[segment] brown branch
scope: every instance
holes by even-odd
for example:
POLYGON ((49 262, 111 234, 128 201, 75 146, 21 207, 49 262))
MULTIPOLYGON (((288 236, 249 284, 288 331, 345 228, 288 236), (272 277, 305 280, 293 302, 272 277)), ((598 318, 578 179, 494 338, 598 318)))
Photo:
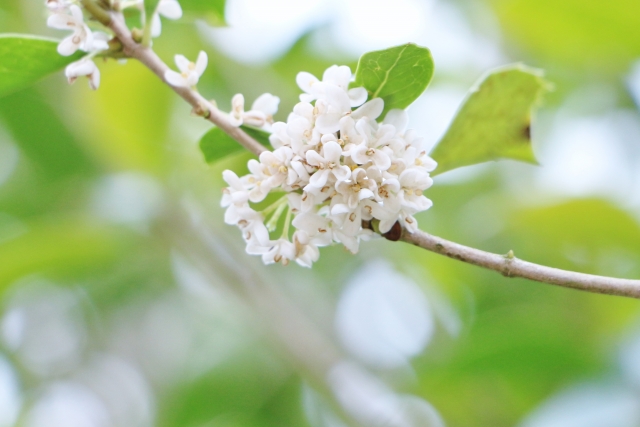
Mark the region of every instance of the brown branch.
POLYGON ((410 233, 404 230, 400 239, 406 242, 422 248, 454 259, 498 272, 507 277, 518 277, 554 285, 596 293, 636 298, 640 299, 640 280, 623 279, 573 272, 540 265, 518 259, 511 252, 506 255, 495 254, 469 247, 440 238, 419 230, 414 233, 410 233))
POLYGON ((195 113, 202 116, 217 126, 254 154, 258 155, 267 149, 241 129, 230 124, 227 116, 223 113, 196 91, 190 88, 172 86, 165 79, 164 75, 169 68, 157 55, 152 49, 134 41, 130 31, 125 24, 121 14, 112 12, 110 21, 108 25, 122 44, 125 55, 138 60, 146 66, 181 97, 192 106, 195 113))
MULTIPOLYGON (((596 293, 630 297, 640 299, 640 280, 621 279, 573 272, 540 265, 517 259, 511 252, 507 255, 494 254, 448 241, 419 230, 412 234, 403 229, 399 239, 430 251, 458 260, 498 272, 507 277, 519 277, 554 285, 596 293)), ((112 12, 109 20, 105 20, 106 24, 115 34, 122 44, 125 56, 137 59, 145 65, 187 102, 191 105, 196 113, 203 116, 228 134, 251 152, 258 155, 267 149, 239 128, 232 126, 229 122, 227 116, 193 89, 173 86, 164 79, 165 71, 170 68, 151 49, 134 41, 129 30, 125 24, 121 14, 112 12)), ((88 5, 93 5, 103 11, 90 0, 82 0, 83 5, 92 12, 88 5)), ((386 235, 391 240, 399 240, 386 235)), ((99 16, 95 17, 102 21, 99 16)))

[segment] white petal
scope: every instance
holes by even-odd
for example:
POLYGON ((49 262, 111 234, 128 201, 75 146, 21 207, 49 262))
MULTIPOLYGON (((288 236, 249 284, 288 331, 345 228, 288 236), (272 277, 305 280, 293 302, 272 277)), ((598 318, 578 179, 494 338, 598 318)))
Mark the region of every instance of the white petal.
POLYGON ((267 116, 261 111, 252 110, 247 112, 243 115, 242 121, 248 125, 261 128, 267 124, 267 116))
POLYGON ((181 18, 182 14, 182 10, 179 3, 175 0, 161 0, 156 11, 163 16, 169 19, 177 19, 181 18))
POLYGON ((264 93, 257 98, 252 105, 252 110, 258 110, 263 112, 267 115, 273 115, 277 112, 280 98, 269 93, 264 93))
POLYGON ((190 62, 184 55, 178 54, 179 55, 175 55, 174 59, 176 64, 178 68, 181 72, 189 72, 190 70, 190 62))
POLYGON ((181 74, 176 72, 172 70, 167 70, 165 73, 164 77, 167 82, 168 83, 173 86, 178 87, 189 87, 186 80, 181 74))
POLYGON ((47 22, 47 26, 57 29, 73 29, 69 27, 70 16, 65 13, 56 13, 48 17, 47 22))
POLYGON ((391 109, 386 115, 384 119, 384 123, 393 125, 399 133, 403 133, 407 127, 408 121, 408 115, 405 110, 397 109, 391 109))
POLYGON ((86 76, 94 72, 96 69, 95 63, 90 60, 81 60, 70 64, 66 67, 65 72, 67 78, 75 78, 81 76, 86 76))
POLYGON ((341 89, 346 90, 352 75, 349 66, 340 66, 334 65, 325 70, 323 77, 323 82, 333 83, 341 88, 341 89))
POLYGON ((311 176, 309 180, 309 185, 313 187, 320 188, 324 187, 326 183, 330 173, 330 170, 326 169, 322 170, 319 170, 312 175, 311 176))
POLYGON ((200 51, 195 65, 195 72, 199 78, 202 74, 203 74, 208 64, 208 57, 205 51, 200 51))
POLYGON ((94 71, 89 76, 89 85, 91 89, 96 90, 97 90, 100 84, 100 72, 98 68, 94 66, 94 71))
POLYGON ((358 119, 364 117, 371 119, 377 119, 383 111, 384 107, 384 101, 380 98, 374 98, 363 105, 352 113, 351 115, 354 119, 358 119))
POLYGON ((296 78, 296 82, 300 88, 302 90, 307 93, 311 92, 311 87, 316 83, 318 83, 318 79, 310 73, 306 72, 299 72, 296 78))
POLYGON ((324 159, 329 162, 339 163, 340 158, 342 154, 342 149, 338 143, 334 141, 329 141, 323 145, 323 149, 324 159))
POLYGON ((359 87, 357 88, 353 88, 348 91, 348 95, 351 101, 351 106, 354 107, 359 106, 365 102, 368 96, 367 90, 363 87, 359 87))
POLYGON ((325 114, 318 117, 316 121, 316 129, 323 134, 336 132, 339 128, 339 122, 343 114, 337 113, 332 114, 325 114))
POLYGON ((71 35, 62 40, 59 44, 57 48, 58 53, 63 56, 70 56, 78 50, 79 46, 78 44, 74 43, 73 39, 75 37, 71 35))
POLYGON ((158 37, 161 35, 162 27, 161 20, 158 14, 153 14, 151 24, 151 34, 153 38, 158 37))
POLYGON ((339 87, 330 84, 320 83, 318 84, 324 92, 322 99, 326 100, 330 107, 340 112, 345 114, 351 112, 351 101, 345 91, 339 87))
POLYGON ((348 179, 349 176, 351 171, 349 167, 345 165, 341 166, 333 169, 332 171, 338 182, 340 182, 348 179))
POLYGON ((80 23, 84 21, 84 19, 82 11, 77 5, 72 5, 71 4, 70 9, 71 14, 76 21, 76 23, 80 23))

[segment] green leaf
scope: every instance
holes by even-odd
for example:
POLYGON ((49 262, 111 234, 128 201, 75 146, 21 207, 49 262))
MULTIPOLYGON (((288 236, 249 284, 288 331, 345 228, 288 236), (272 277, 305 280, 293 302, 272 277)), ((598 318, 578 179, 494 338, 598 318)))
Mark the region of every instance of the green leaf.
POLYGON ((84 272, 88 272, 92 269, 110 262, 115 259, 126 250, 129 242, 121 230, 91 223, 80 218, 66 218, 61 220, 46 222, 36 222, 29 224, 29 231, 7 240, 0 242, 0 263, 3 267, 0 271, 0 293, 13 281, 22 276, 35 273, 41 273, 71 275, 84 272))
POLYGON ((518 43, 520 49, 527 49, 527 55, 535 55, 536 59, 548 61, 549 66, 568 65, 581 70, 583 74, 592 75, 583 71, 586 67, 602 72, 615 73, 627 72, 630 63, 640 57, 640 39, 638 30, 640 19, 640 3, 636 0, 617 0, 605 2, 596 1, 570 0, 557 1, 553 0, 488 0, 507 35, 507 40, 518 43))
POLYGON ((369 95, 369 100, 378 97, 383 99, 385 103, 383 114, 392 109, 404 109, 419 97, 428 85, 433 75, 434 67, 432 56, 428 49, 411 43, 387 49, 366 53, 359 59, 354 87, 365 87, 369 95))
POLYGON ((225 13, 226 0, 180 0, 180 3, 186 17, 191 17, 194 19, 200 19, 205 18, 209 24, 216 26, 226 26, 225 13))
POLYGON ((57 40, 28 35, 12 34, 0 34, 0 97, 29 86, 47 75, 60 69, 82 57, 84 53, 79 52, 68 57, 62 56, 57 52, 57 40))
POLYGON ((541 71, 518 64, 492 71, 480 84, 473 88, 445 134, 432 153, 432 157, 438 162, 438 167, 432 176, 463 166, 471 165, 501 158, 507 158, 537 164, 531 145, 531 112, 543 92, 550 86, 542 77, 541 71))
POLYGON ((151 18, 154 13, 155 13, 160 0, 144 0, 144 4, 147 22, 151 22, 151 18))
MULTIPOLYGON (((244 151, 244 147, 218 127, 214 127, 203 136, 200 141, 200 148, 204 155, 207 163, 214 163, 230 155, 244 151)), ((270 133, 262 130, 242 125, 241 129, 266 147, 270 147, 269 138, 270 133)))

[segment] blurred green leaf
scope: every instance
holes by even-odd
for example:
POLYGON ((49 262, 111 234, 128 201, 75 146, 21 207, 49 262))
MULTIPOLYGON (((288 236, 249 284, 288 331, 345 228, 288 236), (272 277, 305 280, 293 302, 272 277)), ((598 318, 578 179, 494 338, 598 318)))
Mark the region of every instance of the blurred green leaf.
POLYGON ((499 69, 490 73, 477 87, 473 88, 446 133, 430 155, 438 162, 438 167, 432 176, 463 166, 471 165, 501 158, 508 158, 537 164, 531 145, 531 112, 547 85, 538 70, 518 64, 499 69))
POLYGON ((113 229, 94 225, 82 220, 78 220, 67 220, 30 224, 26 233, 0 243, 0 290, 21 276, 34 273, 73 273, 79 270, 88 271, 115 258, 123 251, 125 240, 121 239, 122 235, 113 229))
POLYGON ((155 12, 160 1, 161 0, 144 0, 144 4, 145 12, 147 16, 147 22, 151 22, 151 18, 152 16, 155 12))
POLYGON ((0 34, 0 97, 29 86, 47 75, 60 69, 82 57, 85 53, 79 52, 67 57, 60 55, 57 51, 58 40, 29 35, 11 34, 0 34))
MULTIPOLYGON (((214 127, 205 134, 201 139, 199 145, 207 163, 213 163, 226 157, 244 151, 244 147, 218 127, 214 127)), ((241 128, 249 135, 266 147, 270 147, 269 140, 269 132, 243 125, 241 128)))
POLYGON ((137 61, 130 61, 124 66, 113 61, 101 64, 101 72, 110 77, 103 79, 100 90, 93 92, 85 85, 80 85, 64 90, 73 97, 65 104, 65 113, 74 117, 75 129, 84 133, 88 137, 83 141, 94 156, 111 170, 139 170, 156 174, 164 172, 168 162, 165 144, 170 121, 172 93, 162 82, 151 75, 148 69, 137 61))
POLYGON ((205 18, 211 25, 220 26, 226 26, 225 13, 226 0, 181 0, 180 3, 185 15, 188 17, 192 17, 195 19, 200 19, 205 18))
POLYGON ((49 182, 60 178, 78 175, 87 175, 96 170, 92 160, 80 147, 81 143, 62 123, 53 106, 49 104, 43 95, 32 87, 19 93, 9 95, 0 100, 0 117, 13 139, 21 150, 36 167, 36 172, 43 174, 49 182))
POLYGON ((575 200, 551 206, 522 209, 510 218, 505 232, 514 242, 516 254, 530 261, 588 273, 621 276, 632 278, 640 274, 640 226, 634 217, 605 201, 593 199, 575 200), (528 244, 531 240, 536 242, 535 248, 528 244))
POLYGON ((552 64, 561 64, 580 67, 585 66, 612 72, 626 71, 630 62, 640 56, 640 38, 639 34, 640 12, 640 3, 636 0, 614 0, 605 2, 574 0, 555 1, 551 0, 489 0, 504 30, 508 33, 509 39, 515 40, 534 54, 547 60, 552 64))
POLYGON ((235 354, 193 380, 187 381, 171 390, 171 394, 167 395, 159 408, 158 421, 159 427, 195 427, 207 425, 238 426, 304 426, 304 419, 301 413, 299 378, 292 377, 288 367, 273 358, 264 348, 252 346, 239 353, 235 354))
POLYGON ((365 87, 369 95, 369 100, 378 97, 383 99, 385 103, 383 114, 392 109, 404 109, 419 97, 428 85, 432 77, 434 69, 433 60, 430 51, 426 48, 409 43, 384 50, 369 52, 361 56, 357 66, 354 87, 365 87))

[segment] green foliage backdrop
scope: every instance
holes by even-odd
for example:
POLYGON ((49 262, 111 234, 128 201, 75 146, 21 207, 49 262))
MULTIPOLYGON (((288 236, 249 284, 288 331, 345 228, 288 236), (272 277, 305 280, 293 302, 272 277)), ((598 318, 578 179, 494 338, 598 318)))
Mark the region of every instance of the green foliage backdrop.
MULTIPOLYGON (((197 201, 202 221, 219 233, 230 248, 240 236, 224 224, 219 202, 224 168, 244 169, 248 156, 227 143, 229 156, 218 162, 207 141, 219 131, 188 112, 189 108, 138 63, 101 62, 102 83, 98 92, 91 92, 82 80, 69 87, 60 71, 26 87, 41 76, 34 73, 7 75, 3 68, 9 61, 0 37, 0 150, 0 156, 15 148, 15 163, 0 158, 0 287, 5 315, 22 302, 71 291, 83 313, 76 321, 84 330, 81 358, 86 361, 99 352, 122 350, 116 334, 142 326, 159 306, 170 320, 158 335, 148 334, 159 355, 172 353, 162 343, 180 352, 168 373, 160 361, 144 357, 143 344, 129 342, 126 352, 148 378, 155 401, 155 424, 164 427, 229 426, 308 426, 303 410, 302 379, 295 366, 262 336, 259 323, 232 302, 211 315, 200 294, 179 287, 175 275, 175 254, 168 238, 155 230, 171 219, 171 209, 197 201), (109 192, 121 179, 139 184, 146 211, 140 218, 126 213, 141 200, 109 192), (189 333, 170 334, 177 323, 189 333)), ((619 342, 636 331, 640 306, 635 300, 586 294, 508 278, 402 244, 377 240, 363 245, 361 253, 353 257, 338 247, 326 248, 314 269, 267 267, 270 279, 304 301, 321 300, 310 312, 321 327, 331 331, 330 309, 351 275, 369 259, 384 258, 423 287, 428 296, 446 301, 461 323, 450 331, 444 315, 432 342, 411 364, 416 378, 399 386, 430 401, 451 427, 515 426, 547 399, 569 385, 591 380, 620 381, 616 359, 619 342)), ((460 112, 483 121, 483 133, 470 134, 454 123, 433 155, 440 163, 439 173, 481 160, 511 158, 535 163, 534 154, 547 144, 550 125, 573 94, 591 86, 604 87, 616 95, 612 108, 626 111, 638 121, 638 109, 623 82, 633 62, 640 58, 640 7, 637 1, 578 2, 488 0, 480 4, 496 16, 509 62, 520 61, 546 71, 545 79, 555 84, 537 117, 530 117, 526 106, 506 110, 491 98, 490 84, 516 98, 522 85, 529 88, 523 104, 532 103, 546 85, 541 79, 514 68, 503 72, 504 79, 525 80, 510 84, 485 80, 460 112), (504 145, 498 152, 475 152, 477 140, 499 136, 504 145), (482 119, 486 116, 521 120, 516 130, 482 119), (531 142, 528 125, 531 118, 541 126, 531 142), (456 155, 447 147, 455 141, 456 155)), ((422 230, 468 245, 503 254, 512 249, 523 259, 582 272, 640 278, 640 211, 602 197, 573 198, 542 192, 535 184, 537 165, 502 160, 449 179, 444 173, 427 192, 435 206, 418 217, 422 230)), ((153 46, 168 64, 177 52, 194 59, 200 49, 208 51, 210 64, 198 88, 226 108, 233 94, 241 91, 249 100, 266 91, 282 96, 278 119, 284 119, 296 100, 295 73, 305 70, 319 76, 329 65, 347 63, 355 72, 357 57, 340 51, 333 57, 313 51, 313 30, 271 63, 255 65, 240 64, 205 42, 190 20, 203 12, 204 1, 184 0, 185 19, 179 23, 163 22, 164 35, 153 46)), ((23 0, 4 0, 0 6, 0 32, 47 33, 44 13, 24 11, 23 0)), ((5 343, 0 350, 17 374, 25 410, 50 377, 33 372, 15 347, 5 343)), ((362 60, 356 82, 390 100, 386 108, 407 106, 419 89, 395 98, 376 88, 381 76, 362 72, 362 60)), ((438 74, 438 57, 429 89, 452 82, 467 85, 481 75, 438 74)), ((422 50, 413 59, 431 76, 434 70, 430 52, 422 50)), ((223 25, 223 2, 206 12, 208 21, 223 25)), ((454 3, 476 25, 471 1, 454 3)), ((55 53, 54 45, 42 40, 43 60, 55 53)), ((69 60, 55 56, 55 68, 62 68, 69 60)), ((640 155, 629 159, 636 171, 640 168, 640 155)))

